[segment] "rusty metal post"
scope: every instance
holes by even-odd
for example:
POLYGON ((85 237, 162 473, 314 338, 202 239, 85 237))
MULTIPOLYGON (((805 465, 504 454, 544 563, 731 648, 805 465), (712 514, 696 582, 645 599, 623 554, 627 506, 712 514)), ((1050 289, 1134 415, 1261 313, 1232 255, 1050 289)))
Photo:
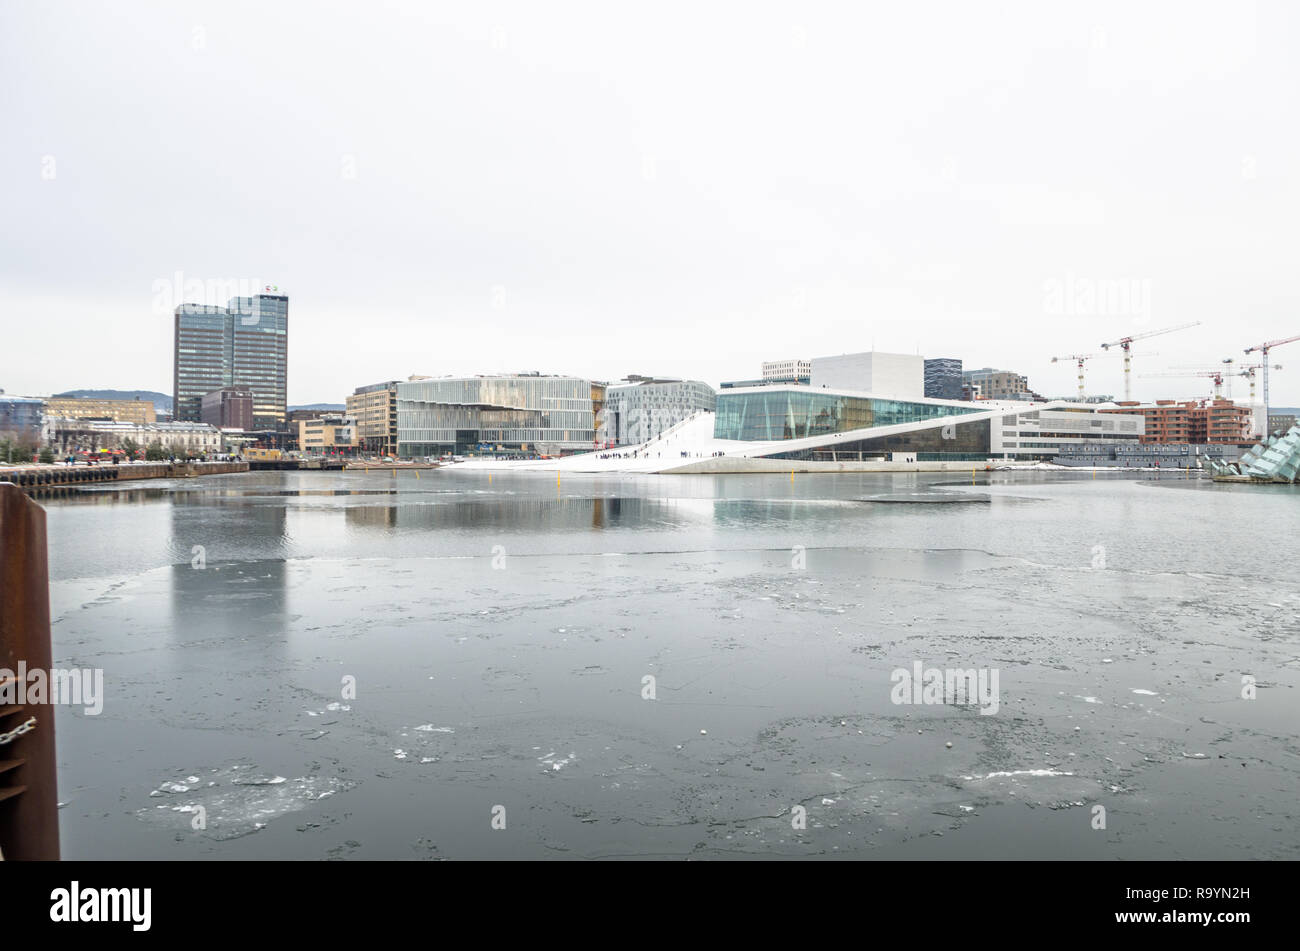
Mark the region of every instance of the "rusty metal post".
MULTIPOLYGON (((45 511, 12 483, 0 483, 0 679, 15 679, 22 661, 27 671, 39 669, 51 674, 52 660, 45 511)), ((48 690, 41 703, 7 704, 0 700, 0 735, 10 734, 35 717, 32 728, 0 747, 0 849, 5 860, 58 860, 59 843, 55 740, 54 698, 48 690)), ((20 684, 14 682, 14 697, 20 684)))

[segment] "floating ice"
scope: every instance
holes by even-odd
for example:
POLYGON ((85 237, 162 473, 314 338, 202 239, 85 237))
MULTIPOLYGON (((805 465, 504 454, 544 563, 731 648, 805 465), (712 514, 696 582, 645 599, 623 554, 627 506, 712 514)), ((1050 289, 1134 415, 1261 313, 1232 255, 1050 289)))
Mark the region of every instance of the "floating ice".
POLYGON ((236 766, 214 771, 218 778, 195 790, 178 783, 164 782, 150 796, 163 795, 163 790, 179 798, 171 803, 136 810, 134 814, 143 821, 188 833, 193 832, 191 817, 201 809, 206 813, 206 828, 200 832, 207 837, 219 840, 233 839, 265 828, 269 821, 281 815, 307 808, 310 804, 355 785, 345 780, 321 776, 303 777, 291 780, 277 774, 267 778, 250 777, 246 771, 256 768, 251 766, 236 766))

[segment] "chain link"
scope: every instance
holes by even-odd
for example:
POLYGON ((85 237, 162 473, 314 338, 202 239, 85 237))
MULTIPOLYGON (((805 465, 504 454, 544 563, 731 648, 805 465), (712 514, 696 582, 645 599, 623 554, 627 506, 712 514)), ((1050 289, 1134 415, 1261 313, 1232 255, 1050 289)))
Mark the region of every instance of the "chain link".
POLYGON ((36 719, 34 716, 11 731, 7 732, 0 732, 0 746, 7 745, 20 736, 32 731, 36 723, 36 719))

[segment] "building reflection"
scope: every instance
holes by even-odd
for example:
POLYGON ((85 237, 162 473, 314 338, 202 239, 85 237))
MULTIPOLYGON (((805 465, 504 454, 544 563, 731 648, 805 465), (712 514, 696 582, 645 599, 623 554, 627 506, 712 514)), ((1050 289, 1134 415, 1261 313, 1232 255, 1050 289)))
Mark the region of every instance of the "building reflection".
POLYGON ((281 505, 240 504, 232 517, 224 517, 209 495, 178 493, 171 496, 172 545, 178 559, 171 571, 171 621, 174 640, 191 645, 211 639, 224 642, 236 638, 274 647, 273 656, 282 657, 288 625, 287 560, 282 556, 286 534, 286 509, 281 505))

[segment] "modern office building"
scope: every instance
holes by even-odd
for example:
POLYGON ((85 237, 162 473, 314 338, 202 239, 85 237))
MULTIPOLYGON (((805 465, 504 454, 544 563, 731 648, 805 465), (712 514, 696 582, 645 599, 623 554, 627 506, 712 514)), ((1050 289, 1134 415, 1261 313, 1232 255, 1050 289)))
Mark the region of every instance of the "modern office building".
POLYGON ((7 395, 0 389, 0 440, 7 440, 25 445, 34 445, 40 441, 44 421, 46 417, 44 399, 7 395))
POLYGON ((768 382, 809 384, 811 375, 811 360, 785 359, 787 360, 766 361, 761 364, 761 380, 768 382))
POLYGON ((287 423, 287 295, 262 294, 251 297, 233 297, 226 307, 182 303, 175 311, 173 416, 178 421, 200 421, 203 395, 230 386, 246 387, 253 392, 253 429, 284 430, 287 423))
POLYGON ((329 413, 317 418, 299 420, 298 425, 298 450, 307 453, 333 453, 350 454, 355 452, 360 444, 357 420, 351 416, 329 413))
POLYGON ((924 396, 928 398, 960 401, 963 397, 962 390, 962 360, 955 358, 933 358, 924 360, 924 396))
POLYGON ((219 429, 253 430, 253 393, 249 387, 229 386, 204 395, 201 400, 201 421, 219 429))
POLYGON ((636 444, 648 441, 679 422, 701 411, 713 411, 716 404, 716 394, 708 384, 698 381, 630 376, 620 383, 608 386, 605 391, 605 402, 601 422, 597 430, 597 443, 609 447, 636 444))
POLYGON ((397 389, 399 381, 390 381, 359 387, 346 398, 346 414, 356 419, 360 447, 364 452, 395 456, 397 452, 397 389))
POLYGON ((139 399, 127 400, 63 397, 52 397, 46 400, 46 412, 49 416, 70 419, 98 419, 145 424, 157 422, 156 408, 152 401, 139 399))
POLYGON ((970 388, 970 399, 1036 401, 1042 399, 1029 388, 1028 380, 1025 376, 1012 372, 987 367, 962 372, 962 383, 970 388))
POLYGON ((404 458, 485 452, 554 455, 594 449, 596 442, 591 381, 579 377, 519 374, 410 380, 397 385, 398 454, 404 458))
POLYGON ((810 384, 812 388, 871 393, 903 400, 921 399, 925 397, 924 358, 918 355, 900 354, 871 351, 815 358, 810 363, 810 384))

